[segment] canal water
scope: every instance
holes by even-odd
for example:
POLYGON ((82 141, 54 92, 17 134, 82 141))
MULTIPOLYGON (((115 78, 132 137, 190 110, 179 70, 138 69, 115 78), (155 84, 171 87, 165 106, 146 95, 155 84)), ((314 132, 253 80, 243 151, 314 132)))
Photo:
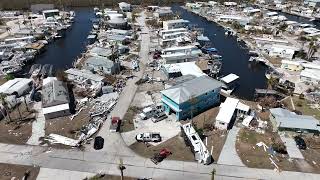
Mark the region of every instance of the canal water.
POLYGON ((56 70, 60 69, 64 69, 72 66, 73 61, 78 57, 80 57, 82 52, 86 49, 86 39, 90 32, 92 28, 92 24, 91 19, 94 18, 93 8, 77 8, 72 10, 76 12, 75 21, 71 27, 66 32, 65 37, 56 40, 52 42, 47 46, 47 50, 36 58, 35 63, 42 64, 52 64, 56 70))
POLYGON ((198 28, 204 28, 204 35, 208 37, 211 41, 212 46, 214 46, 219 52, 219 54, 223 56, 221 74, 223 75, 227 75, 230 73, 238 74, 236 75, 240 76, 239 86, 234 93, 236 96, 250 100, 253 100, 254 92, 255 88, 266 88, 266 81, 265 74, 267 67, 258 64, 254 65, 249 63, 248 61, 250 57, 248 54, 248 49, 241 48, 246 46, 238 43, 236 37, 225 36, 225 31, 223 27, 217 25, 216 23, 208 21, 204 18, 190 12, 184 9, 177 5, 173 5, 172 10, 175 12, 179 12, 179 13, 183 19, 189 20, 191 24, 197 25, 198 28))

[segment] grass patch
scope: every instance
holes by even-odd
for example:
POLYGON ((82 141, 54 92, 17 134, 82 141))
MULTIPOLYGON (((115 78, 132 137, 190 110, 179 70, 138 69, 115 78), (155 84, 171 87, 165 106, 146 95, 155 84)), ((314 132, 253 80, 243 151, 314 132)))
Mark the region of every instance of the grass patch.
POLYGON ((124 116, 121 124, 120 132, 126 132, 131 131, 135 129, 134 127, 134 123, 133 121, 134 117, 142 110, 138 107, 134 106, 130 106, 128 109, 128 110, 124 116))
POLYGON ((294 103, 296 110, 301 112, 302 114, 307 115, 313 116, 319 120, 320 120, 320 110, 311 108, 308 104, 309 104, 307 100, 303 99, 299 99, 299 97, 295 96, 293 96, 292 99, 294 103))

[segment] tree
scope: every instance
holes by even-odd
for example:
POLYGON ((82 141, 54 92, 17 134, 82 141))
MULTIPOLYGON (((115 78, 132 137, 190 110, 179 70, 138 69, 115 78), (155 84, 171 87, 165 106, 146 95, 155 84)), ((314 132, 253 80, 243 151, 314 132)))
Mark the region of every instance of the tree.
POLYGON ((6 74, 4 78, 4 79, 8 81, 14 79, 15 78, 13 74, 6 74))
MULTIPOLYGON (((6 117, 8 122, 11 122, 12 121, 9 110, 7 101, 6 100, 6 95, 2 93, 0 93, 0 100, 1 104, 2 104, 7 116, 3 116, 6 117)), ((3 114, 2 110, 1 111, 3 114)))

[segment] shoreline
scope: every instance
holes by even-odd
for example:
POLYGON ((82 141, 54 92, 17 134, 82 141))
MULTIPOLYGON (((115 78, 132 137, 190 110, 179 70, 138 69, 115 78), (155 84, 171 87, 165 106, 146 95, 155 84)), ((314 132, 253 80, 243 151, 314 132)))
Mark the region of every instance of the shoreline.
MULTIPOLYGON (((207 21, 212 22, 213 22, 217 25, 225 29, 228 28, 229 28, 233 31, 237 33, 238 34, 234 35, 238 39, 244 42, 244 43, 246 47, 249 51, 256 51, 253 44, 245 37, 243 36, 245 35, 240 34, 235 30, 231 27, 225 25, 217 21, 213 18, 210 18, 205 16, 200 13, 193 11, 189 9, 184 6, 182 6, 180 7, 188 11, 193 13, 194 14, 206 19, 207 21)), ((273 70, 273 71, 277 71, 275 67, 268 59, 264 58, 262 53, 260 51, 259 54, 265 61, 262 63, 265 65, 269 68, 273 70)))

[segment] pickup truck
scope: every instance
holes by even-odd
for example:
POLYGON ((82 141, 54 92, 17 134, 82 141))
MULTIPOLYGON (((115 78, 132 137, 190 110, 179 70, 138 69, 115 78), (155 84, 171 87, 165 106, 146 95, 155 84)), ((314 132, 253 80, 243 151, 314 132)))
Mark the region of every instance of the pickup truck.
POLYGON ((146 133, 141 133, 136 135, 136 140, 139 142, 161 142, 162 138, 161 139, 160 133, 157 133, 150 132, 146 133))

